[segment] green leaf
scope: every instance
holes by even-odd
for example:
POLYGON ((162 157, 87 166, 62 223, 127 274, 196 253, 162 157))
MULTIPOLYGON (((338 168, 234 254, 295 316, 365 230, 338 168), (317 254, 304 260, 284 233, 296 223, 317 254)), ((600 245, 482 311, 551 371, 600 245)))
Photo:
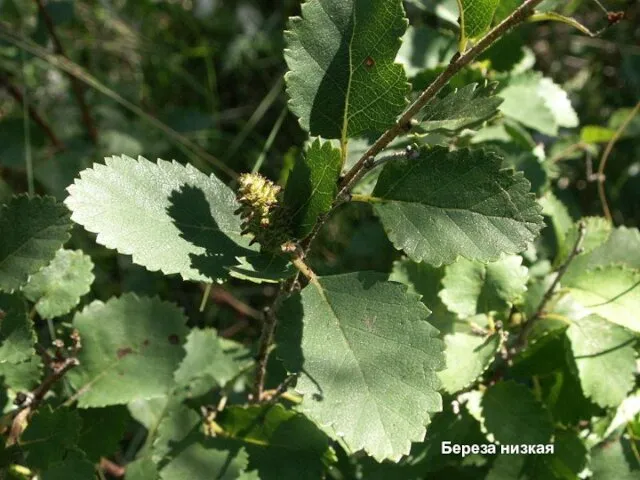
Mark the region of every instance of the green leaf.
POLYGON ((231 277, 256 283, 277 283, 284 279, 293 276, 297 271, 286 257, 264 253, 258 253, 249 256, 237 258, 238 264, 227 268, 231 277))
POLYGON ((615 130, 608 128, 595 125, 587 125, 581 128, 580 135, 580 139, 582 142, 592 144, 609 142, 615 136, 615 130))
POLYGON ((32 276, 23 288, 23 292, 28 299, 35 303, 36 312, 43 318, 54 318, 69 313, 79 302, 82 296, 88 293, 95 277, 92 272, 94 265, 89 256, 80 251, 75 251, 60 249, 51 263, 32 276))
POLYGON ((216 386, 222 387, 242 371, 253 364, 253 357, 248 349, 233 341, 218 337, 217 332, 212 329, 194 329, 189 333, 185 345, 186 355, 175 372, 174 377, 177 384, 183 386, 199 382, 206 391, 216 386))
POLYGON ((563 279, 562 285, 567 288, 575 300, 591 312, 605 318, 609 321, 636 332, 640 332, 640 271, 632 270, 622 266, 611 265, 607 267, 602 267, 583 271, 574 275, 567 280, 563 279))
POLYGON ((446 273, 443 279, 444 288, 439 295, 450 310, 458 314, 461 319, 481 313, 502 312, 521 299, 527 288, 528 274, 528 269, 522 265, 522 257, 513 255, 488 264, 461 259, 446 267, 446 273))
POLYGON ((61 461, 69 451, 75 449, 78 441, 81 424, 80 418, 77 412, 64 408, 59 408, 54 411, 48 404, 38 409, 21 437, 20 445, 22 449, 28 453, 29 465, 39 469, 46 469, 53 463, 61 461))
POLYGON ((407 25, 401 0, 318 0, 303 2, 302 17, 291 17, 290 30, 285 33, 286 42, 285 59, 290 70, 285 76, 291 111, 299 117, 301 126, 312 135, 341 140, 344 146, 348 139, 367 132, 382 132, 390 126, 405 107, 408 88, 403 67, 394 61, 407 25))
POLYGON ((67 377, 78 392, 78 406, 82 408, 121 404, 137 399, 151 398, 164 395, 173 384, 173 373, 184 356, 182 345, 187 333, 186 320, 181 310, 174 305, 155 298, 139 298, 133 294, 126 294, 121 297, 112 299, 105 303, 96 300, 74 316, 73 325, 79 331, 82 342, 82 348, 78 355, 80 366, 70 371, 67 377))
POLYGON ((27 281, 28 277, 49 263, 54 257, 56 252, 70 237, 69 232, 71 224, 68 211, 63 205, 58 203, 51 197, 29 197, 25 195, 14 196, 9 203, 0 207, 0 231, 2 235, 0 239, 0 291, 6 291, 10 293, 24 285, 27 281))
POLYGON ((185 440, 183 447, 160 472, 160 479, 165 480, 208 479, 225 480, 237 480, 247 467, 248 461, 247 454, 244 449, 233 451, 224 448, 218 439, 206 439, 201 435, 195 434, 185 440))
POLYGON ((412 77, 424 70, 434 69, 440 67, 446 66, 450 59, 457 51, 456 39, 450 32, 438 30, 430 26, 419 26, 417 27, 409 26, 402 38, 402 44, 396 57, 396 61, 404 66, 407 76, 412 77))
POLYGON ((606 242, 610 236, 612 231, 611 224, 605 219, 601 217, 583 217, 580 222, 574 224, 566 231, 564 240, 555 262, 558 266, 564 263, 573 249, 579 236, 579 223, 583 222, 585 226, 585 234, 582 244, 583 254, 587 254, 594 250, 606 242))
POLYGON ((159 475, 156 464, 148 457, 142 457, 126 465, 126 469, 125 480, 159 480, 159 475))
MULTIPOLYGON (((637 228, 630 228, 621 226, 612 230, 606 241, 592 250, 577 256, 571 263, 563 279, 563 283, 570 283, 574 277, 579 276, 586 270, 593 269, 596 267, 605 267, 614 264, 623 264, 628 267, 640 270, 640 233, 637 228)), ((597 236, 589 242, 592 247, 602 240, 605 232, 597 233, 592 231, 590 235, 589 228, 589 224, 587 224, 586 243, 590 236, 597 236)), ((569 244, 570 239, 566 238, 567 250, 573 246, 569 244)))
POLYGON ((337 192, 337 183, 342 167, 342 162, 340 150, 333 147, 331 142, 316 139, 306 151, 302 160, 298 160, 289 177, 284 195, 284 202, 290 213, 295 238, 303 238, 310 233, 319 215, 323 215, 330 209, 337 192))
MULTIPOLYGON (((191 434, 198 431, 198 426, 202 424, 202 417, 197 412, 183 404, 170 400, 169 406, 165 407, 164 414, 157 428, 157 435, 153 442, 153 459, 158 462, 180 450, 181 446, 181 442, 188 438, 191 434)), ((191 441, 198 441, 202 439, 191 439, 191 441)))
POLYGON ((567 230, 574 224, 566 206, 549 190, 544 196, 539 199, 539 202, 542 207, 542 213, 546 216, 550 217, 554 232, 556 236, 559 251, 563 246, 565 242, 567 230))
POLYGON ((71 479, 78 480, 95 480, 95 466, 78 451, 71 451, 65 455, 63 460, 57 463, 52 464, 48 469, 39 476, 42 480, 67 480, 71 479))
POLYGON ((491 25, 496 9, 500 3, 500 0, 458 0, 458 4, 460 13, 460 17, 459 21, 461 30, 461 50, 464 50, 464 45, 466 44, 466 40, 479 37, 487 31, 491 25))
POLYGON ((97 242, 123 254, 132 255, 133 261, 152 271, 160 270, 166 274, 181 274, 185 280, 208 281, 228 276, 225 267, 237 264, 236 258, 249 254, 248 246, 249 238, 241 236, 241 219, 233 213, 238 207, 234 193, 216 177, 203 174, 190 165, 184 166, 177 163, 160 160, 155 164, 141 157, 136 161, 126 156, 105 158, 106 165, 94 164, 93 168, 83 170, 68 190, 70 195, 64 202, 73 212, 72 219, 97 235, 97 242))
POLYGON ((616 407, 620 405, 634 385, 635 381, 636 363, 634 345, 634 337, 624 329, 597 316, 593 315, 573 322, 566 332, 570 341, 582 388, 586 396, 602 407, 616 407))
POLYGON ((543 77, 538 73, 529 72, 511 78, 507 87, 497 94, 505 100, 499 108, 504 115, 517 121, 530 128, 551 136, 557 136, 559 127, 565 127, 569 128, 578 126, 578 118, 564 90, 550 79, 543 77))
POLYGON ((512 381, 504 381, 495 384, 488 388, 482 398, 482 410, 484 418, 484 424, 488 431, 493 434, 497 441, 505 445, 526 444, 544 444, 548 443, 553 432, 553 427, 550 416, 543 405, 538 402, 528 388, 512 381))
POLYGON ((443 344, 436 337, 438 332, 426 320, 429 312, 416 295, 408 294, 404 285, 385 281, 384 275, 370 272, 360 272, 319 278, 286 302, 280 315, 281 321, 278 332, 278 350, 287 370, 302 373, 295 390, 304 395, 302 411, 324 429, 343 441, 354 451, 363 449, 376 459, 396 459, 409 452, 410 442, 423 440, 430 412, 438 411, 443 407, 437 391, 439 384, 436 372, 444 367, 443 344))
POLYGON ((501 159, 493 154, 478 150, 461 150, 449 152, 443 147, 421 148, 419 158, 390 162, 385 166, 370 199, 386 230, 392 243, 415 261, 424 261, 436 266, 451 263, 459 256, 484 261, 497 260, 502 253, 520 253, 536 237, 543 223, 533 194, 529 193, 530 184, 522 174, 500 168, 501 159))
POLYGON ((97 464, 102 456, 106 457, 110 456, 118 450, 119 442, 123 439, 127 426, 130 417, 125 406, 112 406, 111 407, 101 408, 81 409, 77 410, 82 422, 78 443, 89 460, 97 464))
POLYGON ((550 455, 513 455, 501 454, 496 458, 486 480, 514 480, 521 479, 570 480, 579 479, 578 474, 585 468, 587 461, 587 451, 581 440, 576 433, 569 431, 559 431, 554 434, 554 453, 550 455))
POLYGON ((234 406, 225 409, 219 421, 226 437, 234 439, 245 448, 249 455, 249 469, 257 469, 261 480, 314 480, 323 477, 324 468, 323 459, 329 452, 328 438, 312 422, 299 413, 287 410, 282 406, 277 404, 272 407, 264 407, 254 406, 245 408, 234 406))
POLYGON ((440 131, 453 132, 472 127, 488 119, 496 114, 498 108, 503 101, 500 97, 493 95, 496 87, 497 83, 489 83, 483 86, 476 83, 472 83, 454 91, 445 97, 428 103, 420 117, 419 129, 424 132, 431 132, 440 131))
POLYGON ((438 294, 442 287, 441 283, 445 273, 444 267, 434 267, 426 263, 417 263, 412 261, 405 257, 404 259, 394 262, 393 269, 391 274, 389 280, 408 285, 408 293, 421 295, 421 300, 427 307, 432 312, 429 318, 429 322, 439 330, 445 333, 451 333, 457 316, 450 312, 444 304, 438 294))
POLYGON ((595 448, 590 452, 591 458, 590 468, 592 472, 592 480, 637 480, 638 474, 637 467, 633 469, 628 457, 625 453, 623 446, 623 439, 604 443, 595 448))
POLYGON ((33 321, 28 317, 25 302, 17 296, 0 293, 0 365, 7 363, 18 363, 26 361, 32 357, 35 353, 34 345, 36 341, 36 335, 33 329, 33 321))
POLYGON ((453 394, 471 385, 489 366, 492 362, 501 345, 501 334, 495 334, 485 338, 480 336, 463 333, 456 333, 444 337, 446 347, 445 351, 447 368, 438 374, 444 391, 453 394))
POLYGON ((38 385, 42 376, 42 362, 39 356, 34 355, 28 359, 18 363, 0 362, 0 377, 4 380, 0 382, 15 391, 30 391, 38 385))

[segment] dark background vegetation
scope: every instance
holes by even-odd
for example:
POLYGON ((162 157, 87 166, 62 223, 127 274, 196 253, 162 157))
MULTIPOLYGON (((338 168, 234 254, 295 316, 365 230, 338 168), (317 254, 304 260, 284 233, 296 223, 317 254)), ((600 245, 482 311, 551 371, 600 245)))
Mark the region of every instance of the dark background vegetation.
MULTIPOLYGON (((29 185, 28 158, 32 161, 35 192, 65 199, 65 189, 81 170, 109 155, 123 154, 191 162, 204 171, 231 180, 215 165, 216 159, 237 172, 247 171, 262 160, 261 173, 283 183, 307 136, 287 109, 284 88, 283 32, 289 16, 299 14, 299 0, 109 0, 43 1, 48 15, 42 15, 35 0, 0 0, 0 203, 12 194, 27 191, 29 185), (70 77, 46 56, 55 52, 58 39, 65 55, 81 68, 70 77), (71 77, 79 80, 89 118, 83 116, 71 77), (52 21, 57 40, 50 35, 46 20, 52 21), (165 127, 150 123, 150 117, 159 120, 165 127), (96 81, 87 87, 87 73, 96 81), (131 104, 115 101, 115 94, 131 104)), ((495 65, 509 65, 520 56, 524 44, 534 51, 537 68, 566 88, 583 125, 607 125, 618 108, 635 106, 640 90, 640 4, 634 0, 604 2, 610 10, 625 10, 625 19, 593 39, 563 24, 539 23, 527 25, 498 44, 489 55, 495 65)), ((259 327, 252 319, 274 288, 240 283, 213 288, 211 308, 199 313, 201 286, 162 277, 131 264, 130 260, 95 244, 92 236, 77 227, 70 248, 82 248, 96 262, 96 281, 87 300, 102 299, 128 291, 160 295, 181 304, 196 324, 216 326, 227 337, 254 339, 259 327)), ((387 270, 396 254, 367 206, 354 206, 341 210, 324 232, 326 242, 313 262, 320 273, 360 269, 387 270)), ((589 163, 596 168, 601 151, 581 147, 578 131, 564 131, 557 143, 545 137, 535 137, 547 146, 549 155, 568 152, 557 165, 556 193, 570 206, 575 217, 602 214, 595 183, 588 178, 589 163)), ((616 145, 607 168, 607 190, 616 223, 637 226, 640 222, 640 142, 622 138, 616 145)), ((455 11, 455 1, 414 0, 406 3, 411 22, 446 29, 452 25, 434 13, 434 4, 455 11)), ((565 7, 594 32, 607 25, 607 17, 593 0, 572 1, 565 7)))

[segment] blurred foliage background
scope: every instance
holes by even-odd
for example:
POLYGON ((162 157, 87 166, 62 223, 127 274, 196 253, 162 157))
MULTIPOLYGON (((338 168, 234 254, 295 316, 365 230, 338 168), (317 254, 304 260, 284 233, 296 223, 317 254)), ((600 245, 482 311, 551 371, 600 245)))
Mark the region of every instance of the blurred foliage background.
MULTIPOLYGON (((81 170, 109 155, 123 154, 188 162, 233 183, 233 173, 256 169, 283 184, 307 137, 287 109, 284 85, 283 33, 289 16, 299 14, 299 0, 0 0, 0 203, 14 193, 29 191, 65 198, 65 190, 81 170)), ((566 89, 582 125, 616 128, 638 100, 640 89, 640 3, 633 0, 605 0, 607 10, 624 12, 624 19, 593 38, 563 23, 531 23, 504 38, 482 58, 491 68, 479 66, 461 80, 484 78, 497 79, 520 62, 529 62, 566 89)), ((96 245, 92 236, 77 227, 70 248, 83 248, 96 262, 96 281, 87 302, 127 291, 160 295, 182 304, 195 324, 216 326, 224 336, 255 338, 259 327, 252 319, 275 287, 241 284, 213 288, 211 306, 202 313, 198 309, 203 287, 150 273, 123 257, 96 245)), ((319 273, 365 269, 388 271, 398 253, 392 248, 368 205, 344 207, 323 232, 326 241, 312 262, 319 273)), ((569 207, 573 217, 603 214, 593 175, 605 144, 585 143, 579 128, 562 130, 558 139, 535 133, 532 138, 547 151, 554 191, 569 207)), ((606 170, 606 188, 615 224, 640 225, 640 120, 638 116, 614 148, 606 170)), ((457 0, 413 0, 405 2, 412 25, 432 28, 431 50, 416 39, 404 52, 419 59, 413 84, 426 83, 449 57, 435 61, 434 56, 452 55, 447 42, 456 35, 457 0)), ((608 26, 607 15, 594 0, 560 2, 562 12, 575 17, 594 33, 608 26)))

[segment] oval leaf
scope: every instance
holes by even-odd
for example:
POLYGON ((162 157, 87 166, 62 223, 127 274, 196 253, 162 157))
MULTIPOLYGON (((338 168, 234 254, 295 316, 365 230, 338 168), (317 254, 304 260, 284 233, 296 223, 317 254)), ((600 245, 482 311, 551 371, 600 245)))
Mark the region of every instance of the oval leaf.
POLYGON ((408 86, 403 67, 394 61, 407 25, 401 0, 312 0, 302 4, 302 17, 291 17, 290 31, 286 32, 287 49, 284 56, 290 70, 285 76, 291 111, 299 117, 301 126, 315 136, 345 140, 365 132, 381 132, 390 126, 406 105, 408 86))
POLYGON ((441 398, 437 391, 439 384, 436 372, 444 367, 443 344, 437 337, 438 331, 426 321, 429 311, 420 301, 418 295, 407 293, 406 285, 385 281, 384 275, 370 271, 318 278, 297 295, 287 301, 280 315, 281 321, 278 333, 278 351, 286 366, 291 372, 302 372, 296 388, 305 397, 301 408, 306 415, 341 439, 354 451, 363 449, 378 460, 396 459, 409 452, 411 442, 423 440, 430 413, 441 410, 441 398))
POLYGON ((486 262, 497 260, 502 253, 519 253, 527 248, 527 244, 536 237, 543 224, 534 194, 529 193, 530 184, 521 173, 501 168, 502 160, 494 154, 480 150, 461 150, 449 152, 443 146, 430 149, 422 148, 418 158, 389 162, 384 168, 370 199, 395 247, 403 250, 415 261, 424 261, 436 266, 452 263, 459 256, 486 262))
POLYGON ((236 257, 249 255, 248 243, 250 238, 241 236, 241 219, 233 213, 238 206, 233 192, 216 177, 206 175, 191 166, 160 160, 155 164, 141 157, 137 160, 124 156, 105 158, 106 165, 98 164, 81 172, 80 177, 68 188, 69 196, 64 203, 73 211, 72 220, 82 225, 89 231, 98 234, 97 242, 124 254, 132 255, 133 261, 152 271, 160 270, 166 274, 181 274, 185 280, 207 281, 227 276, 225 268, 237 264, 236 257))

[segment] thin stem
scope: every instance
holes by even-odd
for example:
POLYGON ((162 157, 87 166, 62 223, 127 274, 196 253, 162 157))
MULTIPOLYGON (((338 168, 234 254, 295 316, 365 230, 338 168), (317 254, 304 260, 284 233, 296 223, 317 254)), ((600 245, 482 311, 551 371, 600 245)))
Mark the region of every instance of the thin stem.
POLYGON ((263 163, 267 153, 271 148, 276 137, 279 132, 288 110, 288 107, 285 105, 282 110, 271 131, 259 156, 254 165, 252 169, 252 173, 257 173, 260 169, 263 163))
POLYGON ((270 90, 262 100, 243 128, 231 143, 222 161, 226 161, 234 155, 242 145, 251 131, 262 118, 277 99, 281 93, 283 82, 283 77, 280 77, 274 84, 270 90))
POLYGON ((608 159, 614 146, 629 125, 640 109, 640 101, 639 101, 624 121, 618 128, 604 150, 599 166, 598 173, 598 194, 603 208, 604 214, 608 221, 612 223, 612 215, 607 201, 604 182, 605 183, 606 178, 604 172, 608 159))
POLYGON ((462 54, 456 54, 452 59, 448 67, 436 78, 408 108, 393 126, 384 133, 346 174, 341 184, 341 190, 347 189, 351 187, 353 179, 363 167, 369 157, 374 157, 399 135, 406 131, 415 115, 447 84, 452 77, 516 25, 522 22, 532 15, 535 7, 544 0, 527 0, 499 24, 491 30, 471 48, 462 54))
POLYGON ((262 400, 264 392, 264 383, 265 379, 269 353, 273 339, 277 321, 275 313, 283 296, 280 291, 271 306, 265 308, 263 315, 263 328, 259 342, 259 346, 257 358, 257 366, 254 380, 253 393, 250 403, 258 403, 262 400))
POLYGON ((371 160, 392 142, 397 137, 408 130, 414 117, 449 81, 452 77, 488 48, 512 28, 523 22, 534 13, 534 8, 543 0, 527 0, 499 24, 491 30, 471 48, 462 54, 455 54, 448 67, 435 79, 407 109, 391 128, 386 131, 361 157, 356 163, 344 176, 339 187, 339 192, 330 210, 326 215, 319 217, 311 233, 301 244, 306 255, 315 238, 335 209, 349 198, 349 193, 357 181, 368 171, 375 166, 375 162, 371 160))
POLYGON ((31 133, 28 113, 29 111, 28 106, 29 102, 28 97, 28 86, 26 75, 26 67, 24 55, 24 51, 21 51, 22 75, 23 76, 24 90, 22 105, 23 109, 23 128, 24 132, 25 154, 26 171, 28 188, 29 195, 34 195, 35 191, 31 145, 31 133))
MULTIPOLYGON (((300 263, 307 255, 314 239, 335 209, 349 198, 351 189, 357 180, 367 171, 380 164, 375 161, 375 157, 397 137, 408 130, 414 117, 448 82, 451 78, 513 27, 527 19, 533 12, 534 8, 544 0, 527 0, 470 49, 461 55, 454 56, 449 65, 427 88, 414 103, 410 105, 396 123, 390 128, 370 147, 347 173, 340 184, 338 193, 328 213, 319 217, 310 233, 299 246, 301 252, 295 255, 293 262, 297 261, 299 270, 313 282, 316 276, 306 271, 306 264, 300 263)), ((281 284, 280 290, 271 306, 265 309, 263 331, 259 342, 258 363, 254 384, 252 402, 256 403, 261 401, 264 393, 264 381, 269 351, 277 321, 276 312, 283 301, 293 290, 298 281, 299 272, 287 285, 281 284)))
MULTIPOLYGON (((69 75, 70 80, 73 92, 81 111, 83 122, 92 143, 97 144, 97 130, 88 105, 85 99, 82 85, 75 76, 69 75)), ((35 0, 54 45, 55 52, 63 57, 67 57, 61 42, 56 33, 54 24, 52 19, 44 5, 42 0, 35 0)))
POLYGON ((586 223, 580 222, 578 226, 578 235, 574 245, 566 260, 559 269, 555 278, 551 285, 543 296, 534 314, 527 321, 521 330, 515 345, 521 347, 525 345, 528 335, 537 321, 544 316, 544 311, 546 306, 553 296, 556 288, 567 271, 569 266, 576 256, 583 251, 582 247, 586 234, 586 223))
POLYGON ((238 178, 238 174, 219 159, 205 150, 197 144, 148 113, 144 111, 141 107, 126 99, 102 83, 96 78, 87 72, 83 68, 64 57, 52 54, 33 42, 10 31, 0 21, 0 38, 42 59, 52 66, 58 68, 68 74, 77 78, 139 117, 144 121, 161 131, 197 165, 203 170, 207 165, 200 160, 203 160, 216 167, 232 179, 238 178))

